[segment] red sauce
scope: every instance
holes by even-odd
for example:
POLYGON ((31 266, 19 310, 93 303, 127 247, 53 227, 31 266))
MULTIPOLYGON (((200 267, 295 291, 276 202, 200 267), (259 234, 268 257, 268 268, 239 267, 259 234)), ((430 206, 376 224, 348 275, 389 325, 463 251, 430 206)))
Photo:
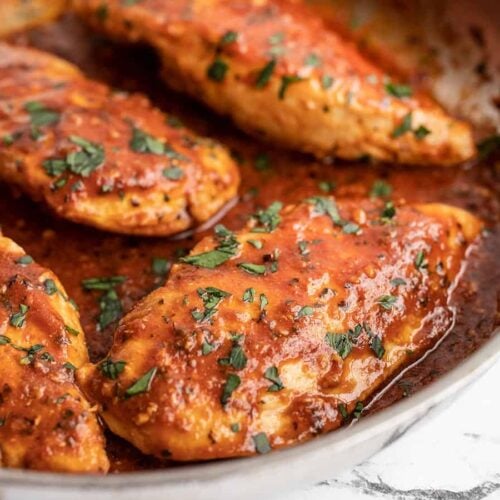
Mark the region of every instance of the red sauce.
MULTIPOLYGON (((459 312, 456 326, 436 350, 421 363, 409 371, 374 404, 371 411, 377 411, 414 392, 457 364, 485 342, 499 324, 500 270, 497 262, 500 243, 500 180, 493 159, 475 165, 456 168, 417 168, 336 162, 332 165, 318 163, 303 155, 276 150, 240 134, 231 123, 216 117, 194 103, 166 89, 157 75, 159 69, 155 58, 150 51, 138 47, 118 46, 93 35, 71 17, 56 24, 18 38, 17 43, 27 43, 54 52, 76 63, 90 76, 122 89, 143 91, 162 109, 175 114, 198 133, 214 137, 229 145, 241 160, 242 183, 239 203, 224 216, 223 223, 232 229, 240 228, 250 213, 277 200, 293 203, 320 192, 319 183, 326 182, 334 186, 332 194, 339 197, 369 193, 375 179, 383 179, 393 187, 393 199, 411 202, 439 201, 466 208, 483 219, 488 225, 488 235, 481 246, 471 257, 468 269, 455 297, 459 312)), ((11 237, 41 264, 50 268, 55 272, 79 307, 91 358, 96 361, 105 355, 112 341, 113 324, 103 331, 98 331, 96 319, 99 313, 98 292, 85 292, 80 285, 83 278, 122 275, 128 278, 117 289, 125 311, 162 281, 151 269, 152 258, 158 257, 174 261, 180 251, 189 250, 206 232, 175 240, 116 236, 57 219, 23 196, 11 192, 7 186, 0 186, 0 224, 5 235, 11 237)), ((172 465, 143 455, 127 443, 108 434, 108 450, 114 471, 134 470, 172 465)))

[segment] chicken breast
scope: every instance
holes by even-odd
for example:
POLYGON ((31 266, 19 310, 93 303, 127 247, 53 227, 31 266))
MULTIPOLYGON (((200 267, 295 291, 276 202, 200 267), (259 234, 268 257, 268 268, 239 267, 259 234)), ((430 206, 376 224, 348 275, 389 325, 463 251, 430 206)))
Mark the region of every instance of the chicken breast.
POLYGON ((340 201, 337 207, 333 198, 316 197, 282 210, 279 202, 257 213, 247 228, 237 234, 217 225, 215 236, 204 239, 173 268, 167 284, 147 296, 119 324, 109 356, 98 365, 87 364, 77 374, 86 394, 101 405, 101 414, 112 431, 128 440, 145 453, 185 461, 249 455, 287 446, 339 427, 344 420, 361 415, 363 403, 401 368, 417 360, 422 353, 444 337, 453 324, 455 314, 449 298, 461 275, 469 245, 478 235, 482 223, 464 210, 445 205, 397 206, 366 200, 340 201))
POLYGON ((105 472, 108 468, 108 461, 104 448, 104 439, 95 413, 75 383, 74 372, 88 361, 84 337, 76 307, 67 296, 64 288, 53 273, 39 266, 22 249, 9 239, 0 235, 0 466, 63 472, 105 472))
POLYGON ((30 49, 1 44, 0 49, 0 178, 20 188, 37 200, 43 200, 55 213, 70 220, 121 233, 147 235, 170 235, 197 225, 208 220, 236 195, 239 182, 239 172, 228 151, 214 141, 198 137, 152 106, 145 96, 113 91, 106 86, 86 78, 72 65, 54 56, 30 49))
POLYGON ((2 21, 0 24, 0 37, 8 36, 15 32, 27 29, 51 21, 63 12, 67 4, 67 0, 2 0, 0 3, 0 18, 2 21))
POLYGON ((352 160, 367 155, 375 159, 425 165, 449 165, 472 158, 475 151, 470 126, 453 118, 427 96, 414 93, 410 87, 393 82, 376 66, 364 58, 353 44, 343 39, 323 22, 319 15, 298 0, 180 0, 173 2, 158 0, 143 0, 136 2, 124 2, 120 0, 73 0, 76 10, 95 27, 118 39, 148 43, 157 49, 163 62, 165 79, 173 86, 202 100, 219 112, 231 116, 240 127, 275 142, 322 157, 334 155, 352 160))

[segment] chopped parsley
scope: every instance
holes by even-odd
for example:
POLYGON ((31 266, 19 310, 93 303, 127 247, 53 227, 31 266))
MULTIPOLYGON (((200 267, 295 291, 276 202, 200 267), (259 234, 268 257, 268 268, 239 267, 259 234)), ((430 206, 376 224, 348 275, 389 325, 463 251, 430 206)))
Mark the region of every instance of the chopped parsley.
POLYGON ((269 302, 266 295, 264 294, 260 294, 259 299, 259 305, 260 311, 263 311, 265 309, 269 302))
POLYGON ((164 278, 167 274, 170 267, 170 264, 168 260, 163 258, 155 257, 152 259, 151 268, 153 274, 159 278, 164 278))
POLYGON ((427 267, 427 265, 425 257, 425 252, 423 251, 419 251, 416 256, 414 261, 415 269, 420 270, 427 267))
POLYGON ((105 291, 113 289, 116 285, 121 284, 125 282, 126 278, 125 276, 113 276, 111 277, 102 277, 90 278, 82 280, 82 286, 86 291, 95 290, 101 290, 105 291))
POLYGON ((220 58, 216 58, 208 68, 207 71, 207 76, 212 80, 218 82, 222 82, 224 79, 229 68, 228 64, 220 58))
POLYGON ((270 233, 276 229, 281 221, 281 217, 279 214, 283 206, 282 202, 278 201, 274 201, 267 209, 258 211, 251 217, 259 223, 256 227, 252 228, 251 232, 256 233, 270 233))
POLYGON ((54 280, 50 279, 46 279, 44 282, 44 288, 45 292, 49 295, 51 295, 55 294, 58 290, 54 280))
POLYGON ((99 364, 99 368, 102 374, 106 377, 112 380, 116 380, 118 377, 124 370, 126 362, 121 360, 119 361, 112 361, 111 359, 107 358, 99 364))
POLYGON ((277 63, 275 59, 271 59, 258 73, 255 85, 258 88, 264 88, 268 83, 275 69, 277 63))
POLYGON ((500 150, 500 135, 495 134, 486 138, 480 142, 477 146, 478 151, 480 159, 484 160, 488 158, 497 151, 500 150))
POLYGON ((24 255, 16 260, 15 263, 23 266, 31 264, 34 262, 33 258, 29 255, 24 255))
POLYGON ((229 45, 237 41, 238 37, 238 33, 234 31, 228 31, 220 38, 219 45, 220 46, 222 46, 229 45))
POLYGON ((224 366, 232 366, 236 370, 241 370, 245 368, 247 363, 247 358, 244 352, 242 347, 239 343, 239 338, 233 339, 233 345, 230 352, 228 357, 222 358, 218 360, 219 365, 224 366))
POLYGON ((321 63, 321 59, 318 55, 314 53, 310 53, 305 59, 304 61, 304 65, 310 67, 317 67, 322 64, 321 63))
POLYGON ((385 86, 387 93, 395 97, 401 98, 408 97, 412 96, 412 88, 408 85, 392 83, 387 83, 385 86))
POLYGON ((266 434, 263 432, 261 432, 257 434, 252 436, 252 439, 254 442, 256 452, 260 454, 265 454, 271 451, 271 447, 268 439, 266 434))
POLYGON ((253 288, 250 288, 246 289, 243 295, 243 301, 248 303, 252 303, 254 302, 255 294, 255 289, 253 288))
POLYGON ((128 388, 125 392, 125 398, 129 398, 136 395, 147 392, 150 390, 153 380, 157 372, 157 367, 153 367, 128 388))
POLYGON ((202 344, 201 351, 203 356, 205 356, 211 353, 215 348, 216 347, 215 344, 209 342, 205 340, 204 341, 202 344))
POLYGON ((265 274, 266 270, 266 269, 265 265, 262 265, 250 263, 239 263, 237 266, 242 269, 246 272, 250 274, 257 275, 261 275, 265 274))
POLYGON ((318 182, 318 188, 325 193, 329 194, 330 193, 335 189, 336 185, 336 183, 332 181, 322 181, 318 182))
POLYGON ((315 212, 321 215, 328 215, 334 224, 343 228, 343 232, 347 234, 357 234, 361 230, 357 224, 342 219, 341 217, 334 199, 330 197, 315 196, 305 200, 309 203, 314 205, 315 212))
POLYGON ((223 226, 220 224, 215 227, 215 234, 218 241, 217 247, 213 250, 180 258, 181 262, 199 267, 213 269, 227 261, 233 256, 236 255, 239 244, 234 233, 223 226))
POLYGON ((303 80, 304 79, 296 75, 285 75, 281 77, 281 82, 278 94, 279 99, 283 100, 290 85, 296 83, 297 83, 303 80))
POLYGON ((326 342, 330 345, 331 348, 335 350, 342 359, 345 359, 350 353, 352 349, 352 344, 349 334, 339 333, 340 334, 331 333, 327 333, 325 337, 326 342))
POLYGON ((396 214, 396 209, 393 202, 391 201, 387 201, 384 206, 383 210, 381 212, 381 218, 383 222, 389 222, 393 219, 396 214))
POLYGON ((263 242, 260 240, 250 239, 246 241, 255 248, 258 249, 262 249, 263 247, 263 242))
POLYGON ((383 295, 377 299, 377 303, 382 307, 387 310, 391 310, 394 305, 397 301, 397 297, 396 297, 392 295, 383 295))
POLYGON ((353 413, 353 417, 356 419, 359 419, 364 409, 364 406, 362 402, 358 401, 355 406, 353 413))
POLYGON ((423 125, 420 125, 418 128, 413 131, 414 135, 415 136, 417 140, 423 140, 426 136, 430 134, 431 132, 428 128, 423 125))
POLYGON ((331 88, 334 82, 334 80, 331 76, 327 75, 323 75, 321 78, 321 85, 324 90, 327 90, 331 88))
POLYGON ((16 328, 21 328, 24 326, 29 308, 30 307, 25 304, 20 304, 19 309, 19 311, 11 316, 9 321, 10 325, 16 328))
POLYGON ((31 124, 34 129, 48 125, 52 125, 57 123, 60 119, 60 113, 52 109, 46 107, 44 104, 37 101, 30 101, 25 104, 24 109, 29 113, 31 124))
POLYGON ((389 197, 392 193, 392 186, 388 182, 379 179, 374 182, 370 191, 369 196, 372 198, 384 198, 389 197))
POLYGON ((165 151, 165 147, 163 143, 158 139, 151 135, 136 127, 133 127, 132 132, 132 137, 129 143, 130 148, 134 151, 138 153, 148 153, 158 155, 163 155, 165 151))
POLYGON ((64 327, 66 332, 73 336, 79 336, 80 334, 81 333, 77 330, 68 325, 65 325, 64 327))
POLYGON ((214 316, 217 311, 217 307, 222 300, 232 294, 229 293, 214 287, 208 287, 206 288, 198 288, 197 292, 200 298, 202 299, 204 307, 204 311, 194 310, 191 312, 193 318, 198 322, 204 322, 214 316))
POLYGON ((176 166, 166 167, 162 172, 164 177, 165 177, 170 180, 180 180, 184 175, 184 171, 180 168, 176 166))
POLYGON ((284 386, 279 376, 278 370, 276 366, 271 366, 265 370, 264 377, 268 380, 272 382, 272 385, 267 388, 268 392, 276 392, 282 390, 284 386))
POLYGON ((35 359, 37 353, 45 347, 41 344, 36 344, 28 348, 22 348, 16 347, 17 349, 22 350, 26 352, 26 355, 22 358, 20 360, 20 364, 23 365, 28 365, 32 363, 35 359))
POLYGON ((119 320, 123 314, 123 309, 122 304, 115 290, 109 290, 102 295, 99 301, 100 315, 99 313, 98 320, 99 330, 101 331, 108 327, 111 324, 119 320))
POLYGON ((266 153, 261 153, 256 156, 256 157, 254 161, 254 165, 257 170, 260 171, 265 171, 270 169, 271 167, 270 159, 268 154, 266 153))
POLYGON ((391 135, 392 138, 397 138, 412 130, 412 113, 410 112, 404 116, 402 121, 401 122, 393 131, 391 135))
POLYGON ((396 286, 406 285, 406 281, 403 279, 398 277, 396 278, 395 278, 390 281, 391 285, 396 286))
POLYGON ((221 398, 221 403, 225 406, 228 402, 232 394, 237 388, 240 384, 241 380, 239 376, 235 374, 229 374, 223 387, 221 398))
POLYGON ((300 309, 297 313, 296 318, 300 318, 302 317, 309 316, 313 315, 314 311, 314 308, 310 306, 304 306, 300 308, 300 309))
POLYGON ((375 354, 378 359, 380 359, 384 356, 385 350, 383 346, 381 338, 379 336, 373 335, 371 338, 370 347, 375 354))

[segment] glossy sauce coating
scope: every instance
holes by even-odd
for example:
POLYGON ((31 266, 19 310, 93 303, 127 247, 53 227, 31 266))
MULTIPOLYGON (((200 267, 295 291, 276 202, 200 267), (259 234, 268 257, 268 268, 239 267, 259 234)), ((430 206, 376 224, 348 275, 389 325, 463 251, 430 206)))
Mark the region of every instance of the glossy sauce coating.
POLYGON ((106 472, 109 466, 101 429, 97 421, 96 409, 91 407, 75 383, 74 374, 88 359, 83 332, 75 306, 70 302, 62 285, 53 273, 35 264, 32 258, 12 241, 0 235, 0 466, 67 472, 106 472))
POLYGON ((364 58, 353 44, 343 39, 323 22, 321 18, 301 2, 290 0, 241 0, 230 2, 223 0, 184 0, 173 2, 146 0, 129 5, 117 0, 75 0, 75 8, 92 26, 119 39, 149 43, 157 50, 162 60, 164 77, 173 86, 202 100, 218 112, 231 116, 240 127, 274 142, 322 157, 336 155, 343 158, 355 159, 367 155, 377 159, 424 165, 449 165, 470 159, 475 152, 470 126, 448 116, 440 106, 427 97, 408 88, 402 93, 379 68, 364 58))
POLYGON ((52 55, 29 49, 17 48, 2 43, 0 52, 0 177, 19 186, 36 200, 43 200, 56 214, 74 221, 125 234, 166 235, 177 233, 206 221, 236 195, 239 180, 238 171, 228 152, 214 141, 197 137, 152 106, 145 96, 112 91, 107 86, 85 78, 76 67, 52 55))
POLYGON ((449 295, 461 273, 468 245, 477 238, 482 224, 469 213, 447 205, 433 204, 410 207, 364 201, 335 203, 332 197, 312 197, 302 204, 283 208, 276 204, 258 213, 246 229, 235 234, 217 225, 215 237, 203 239, 181 263, 174 266, 165 286, 150 294, 124 317, 115 333, 113 346, 106 360, 99 365, 87 365, 78 371, 78 379, 87 396, 101 405, 101 414, 112 431, 128 440, 145 453, 180 460, 201 460, 264 453, 336 428, 351 415, 360 416, 363 402, 401 366, 409 364, 442 337, 453 326, 454 314, 448 303, 449 295), (108 370, 120 364, 120 374, 108 370))
MULTIPOLYGON (((18 39, 18 43, 30 42, 44 49, 53 51, 76 63, 93 77, 106 81, 109 85, 147 93, 159 107, 177 115, 200 135, 211 134, 230 146, 239 159, 243 182, 240 191, 240 202, 222 219, 225 226, 236 230, 243 226, 249 215, 277 200, 285 204, 296 203, 310 196, 323 195, 329 189, 339 200, 370 196, 376 183, 383 180, 393 191, 386 197, 398 203, 424 203, 438 200, 467 209, 488 223, 490 234, 473 254, 454 298, 458 313, 455 327, 437 349, 390 388, 366 413, 379 410, 403 397, 411 394, 452 368, 486 341, 498 325, 497 298, 500 281, 496 256, 500 242, 497 228, 499 208, 498 181, 493 157, 469 168, 427 170, 361 163, 325 165, 300 156, 273 149, 239 134, 232 127, 175 93, 167 92, 155 77, 159 67, 150 52, 140 48, 115 45, 94 36, 70 16, 62 22, 18 39)), ((28 200, 3 186, 0 190, 0 219, 4 232, 19 242, 40 262, 56 271, 79 306, 92 360, 96 362, 104 358, 112 342, 114 323, 101 330, 98 325, 100 292, 84 291, 81 280, 97 276, 126 276, 126 281, 115 288, 126 313, 138 300, 165 281, 165 274, 155 274, 152 265, 154 257, 173 263, 207 233, 203 232, 179 241, 130 238, 111 235, 53 218, 28 200)), ((171 467, 175 463, 143 455, 126 442, 108 432, 107 447, 112 471, 119 472, 149 468, 171 467)))

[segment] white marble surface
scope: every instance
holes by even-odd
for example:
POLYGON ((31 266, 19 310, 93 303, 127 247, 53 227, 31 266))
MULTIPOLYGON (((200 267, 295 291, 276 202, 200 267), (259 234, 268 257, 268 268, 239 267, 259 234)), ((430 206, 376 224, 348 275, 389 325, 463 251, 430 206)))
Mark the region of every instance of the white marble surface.
POLYGON ((312 488, 283 496, 278 500, 365 500, 369 498, 380 499, 415 500, 433 499, 440 500, 465 500, 500 499, 500 361, 488 372, 454 400, 448 408, 429 420, 425 419, 397 441, 364 463, 336 478, 330 478, 312 488))

